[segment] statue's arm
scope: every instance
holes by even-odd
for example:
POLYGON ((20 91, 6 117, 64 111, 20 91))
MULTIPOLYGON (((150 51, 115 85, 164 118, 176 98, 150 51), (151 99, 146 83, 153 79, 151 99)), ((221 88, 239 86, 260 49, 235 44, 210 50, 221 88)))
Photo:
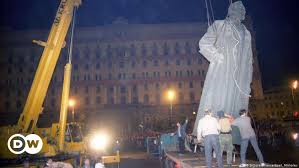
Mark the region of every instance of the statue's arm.
POLYGON ((199 42, 199 47, 200 51, 199 52, 210 62, 222 61, 223 57, 223 55, 217 51, 217 47, 216 49, 215 44, 217 37, 217 25, 214 21, 213 25, 210 26, 207 31, 204 35, 199 42))

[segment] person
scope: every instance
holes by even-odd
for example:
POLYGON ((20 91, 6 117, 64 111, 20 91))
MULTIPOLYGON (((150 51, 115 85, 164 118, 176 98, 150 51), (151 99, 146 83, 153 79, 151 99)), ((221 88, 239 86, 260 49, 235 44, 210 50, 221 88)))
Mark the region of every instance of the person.
POLYGON ((240 167, 246 167, 246 155, 248 144, 249 140, 251 144, 252 145, 257 156, 261 165, 261 166, 265 166, 264 159, 263 161, 263 156, 258 146, 256 135, 251 125, 251 121, 249 117, 248 118, 247 113, 245 109, 241 109, 239 115, 240 113, 240 117, 234 120, 232 124, 238 127, 241 135, 241 149, 240 153, 241 157, 241 163, 240 167))
POLYGON ((46 164, 46 167, 44 168, 73 168, 73 166, 71 164, 62 162, 55 162, 51 159, 49 159, 46 164))
POLYGON ((93 165, 92 167, 90 161, 87 157, 84 161, 84 164, 82 168, 93 168, 93 165))
POLYGON ((179 147, 179 154, 184 154, 185 152, 185 145, 186 129, 188 121, 188 120, 187 118, 182 126, 180 122, 177 122, 177 131, 172 135, 177 135, 178 139, 179 147))
POLYGON ((23 164, 23 168, 30 168, 30 164, 28 160, 25 160, 23 164))
POLYGON ((232 165, 232 157, 233 147, 231 131, 232 131, 230 120, 227 116, 226 118, 224 111, 220 111, 217 113, 219 118, 218 122, 220 126, 220 133, 219 138, 220 142, 221 155, 222 157, 224 149, 226 149, 227 157, 227 161, 228 167, 231 167, 232 165))
POLYGON ((218 168, 222 168, 223 166, 222 161, 222 157, 220 151, 219 134, 220 126, 216 118, 212 116, 212 112, 208 109, 206 110, 205 111, 205 115, 203 118, 199 120, 197 131, 197 136, 198 142, 201 142, 202 140, 202 136, 204 139, 204 146, 206 162, 207 167, 210 168, 212 167, 212 148, 215 151, 217 160, 218 168))
POLYGON ((95 168, 105 168, 105 166, 102 161, 102 160, 101 156, 98 161, 95 165, 95 168))
POLYGON ((209 108, 215 113, 218 111, 223 110, 226 112, 230 112, 232 116, 237 117, 239 109, 248 109, 248 104, 251 90, 250 86, 252 79, 252 70, 253 72, 252 64, 253 60, 252 56, 251 37, 250 33, 242 23, 245 17, 245 8, 241 1, 236 1, 229 6, 227 17, 223 20, 216 20, 208 29, 199 42, 200 53, 210 62, 201 96, 201 97, 194 129, 192 134, 196 135, 196 130, 199 119, 204 115, 204 109, 209 108), (218 84, 220 80, 222 84, 218 84))

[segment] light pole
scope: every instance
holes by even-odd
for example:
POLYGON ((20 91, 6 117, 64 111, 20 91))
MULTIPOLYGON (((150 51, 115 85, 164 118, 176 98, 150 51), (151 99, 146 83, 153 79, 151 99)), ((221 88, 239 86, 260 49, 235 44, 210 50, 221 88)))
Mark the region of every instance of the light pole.
POLYGON ((293 107, 295 111, 296 109, 296 104, 295 99, 294 90, 296 90, 298 86, 298 81, 296 80, 292 82, 291 89, 292 93, 293 107))
POLYGON ((75 113, 74 109, 75 105, 75 100, 71 99, 69 101, 69 105, 72 109, 72 120, 75 121, 75 113))
POLYGON ((175 92, 171 89, 170 88, 167 92, 167 97, 170 103, 170 126, 172 123, 172 113, 173 105, 173 101, 175 97, 175 92))
POLYGON ((292 91, 292 93, 293 103, 295 101, 294 90, 296 90, 298 86, 298 81, 296 80, 294 81, 293 82, 291 87, 292 91))

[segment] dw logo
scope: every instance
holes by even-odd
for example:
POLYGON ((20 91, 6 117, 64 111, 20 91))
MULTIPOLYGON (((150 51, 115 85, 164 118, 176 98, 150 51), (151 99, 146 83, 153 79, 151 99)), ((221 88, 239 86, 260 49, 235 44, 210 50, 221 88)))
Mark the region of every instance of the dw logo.
POLYGON ((7 144, 8 148, 12 153, 17 154, 21 154, 26 151, 29 154, 37 154, 42 148, 43 144, 42 140, 38 135, 34 134, 30 134, 26 136, 26 137, 20 134, 13 134, 8 140, 7 144))

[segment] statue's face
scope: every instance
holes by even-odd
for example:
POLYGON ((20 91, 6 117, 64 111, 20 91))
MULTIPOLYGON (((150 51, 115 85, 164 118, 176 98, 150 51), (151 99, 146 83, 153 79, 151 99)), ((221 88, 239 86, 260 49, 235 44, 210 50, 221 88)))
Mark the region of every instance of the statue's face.
POLYGON ((236 19, 240 21, 243 21, 245 18, 245 13, 246 15, 245 9, 243 9, 245 10, 241 9, 237 11, 233 11, 231 15, 230 16, 231 18, 236 19))
POLYGON ((242 3, 234 3, 236 4, 232 4, 232 6, 230 6, 228 15, 229 15, 230 18, 240 21, 243 21, 245 18, 246 11, 245 8, 242 3))

